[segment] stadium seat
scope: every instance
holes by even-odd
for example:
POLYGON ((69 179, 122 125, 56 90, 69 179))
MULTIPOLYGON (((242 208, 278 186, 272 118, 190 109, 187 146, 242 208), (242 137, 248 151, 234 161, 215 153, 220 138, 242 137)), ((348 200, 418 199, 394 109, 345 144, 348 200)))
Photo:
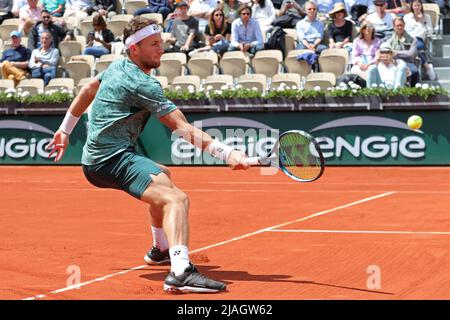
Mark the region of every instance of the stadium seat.
POLYGON ((230 75, 218 74, 216 75, 212 75, 207 77, 205 83, 204 82, 204 87, 208 90, 209 87, 211 87, 210 90, 222 90, 223 85, 228 87, 233 86, 233 77, 230 75))
POLYGON ((311 73, 307 76, 305 85, 305 89, 315 89, 317 86, 321 88, 321 90, 326 90, 331 87, 334 87, 336 83, 336 77, 334 73, 326 72, 320 72, 316 73, 311 73))
POLYGON ((13 25, 17 27, 18 30, 18 28, 20 23, 20 19, 18 18, 11 18, 9 19, 5 19, 2 23, 2 25, 13 25))
POLYGON ((173 90, 189 90, 189 86, 193 86, 196 92, 200 89, 201 83, 200 77, 195 75, 186 75, 184 76, 178 76, 174 77, 171 86, 170 84, 170 89, 173 90))
POLYGON ((433 28, 435 34, 439 33, 440 29, 439 25, 440 25, 439 21, 441 15, 439 5, 435 3, 423 3, 423 9, 424 13, 430 15, 431 20, 433 28))
POLYGON ((3 92, 8 89, 13 89, 15 88, 14 81, 10 79, 1 79, 0 82, 0 92, 3 92))
POLYGON ((74 79, 75 83, 77 83, 83 78, 92 76, 92 71, 94 67, 94 62, 95 58, 90 55, 78 55, 71 57, 70 61, 65 64, 65 69, 68 73, 70 77, 74 79))
POLYGON ((127 13, 133 15, 135 11, 139 9, 146 8, 148 4, 148 2, 144 0, 129 0, 131 1, 126 1, 126 9, 127 13))
POLYGON ((122 55, 114 54, 105 54, 107 55, 102 55, 99 59, 95 64, 95 70, 98 74, 99 73, 107 69, 107 67, 114 61, 123 58, 123 56, 122 55))
POLYGON ((170 43, 167 41, 170 37, 171 39, 171 33, 169 32, 161 32, 161 37, 163 41, 163 47, 164 49, 168 49, 170 47, 170 43))
POLYGON ((301 76, 300 74, 292 73, 280 73, 282 74, 277 74, 273 76, 270 88, 271 90, 275 90, 279 88, 282 84, 291 88, 295 86, 295 87, 299 89, 301 84, 301 76))
POLYGON ((70 78, 55 78, 50 80, 49 84, 45 87, 45 92, 47 92, 51 90, 59 90, 66 89, 72 92, 74 91, 74 79, 70 78))
POLYGON ((9 25, 1 24, 0 27, 0 38, 4 41, 6 41, 10 39, 10 34, 12 31, 16 31, 18 30, 18 26, 16 25, 9 25))
POLYGON ((155 76, 154 78, 159 81, 163 89, 165 89, 169 87, 167 77, 161 76, 155 76))
POLYGON ((286 52, 288 52, 295 49, 297 45, 297 38, 298 40, 297 32, 295 28, 284 28, 283 30, 286 32, 285 41, 286 52))
POLYGON ((348 50, 341 48, 338 49, 326 49, 322 51, 318 59, 319 66, 320 72, 330 72, 335 74, 336 78, 340 77, 347 70, 349 58, 348 50))
POLYGON ((188 65, 189 74, 194 75, 198 75, 201 79, 205 79, 206 77, 217 73, 218 67, 218 55, 213 51, 206 52, 202 52, 192 55, 189 61, 187 67, 188 65))
POLYGON ((221 59, 219 64, 223 74, 233 75, 233 78, 237 78, 242 75, 247 73, 250 66, 250 60, 249 56, 240 51, 232 51, 228 52, 225 52, 221 59))
POLYGON ((264 93, 266 91, 267 85, 267 79, 266 75, 262 74, 245 74, 240 76, 237 84, 242 86, 243 88, 250 89, 257 88, 257 89, 260 93, 264 93))
POLYGON ((304 60, 297 60, 297 56, 307 52, 312 52, 311 50, 299 49, 295 50, 293 50, 289 51, 287 56, 284 61, 286 72, 291 73, 297 73, 304 77, 306 77, 311 71, 312 67, 304 60))
POLYGON ((44 92, 44 79, 34 78, 32 79, 25 79, 19 82, 18 86, 17 84, 17 89, 22 89, 22 92, 27 91, 32 95, 36 95, 44 92))
POLYGON ((283 70, 283 56, 282 51, 278 50, 262 50, 257 52, 251 62, 255 73, 259 74, 263 74, 267 77, 271 77, 276 74, 283 70))
POLYGON ((83 48, 80 42, 76 41, 63 41, 59 43, 59 48, 62 59, 63 57, 63 62, 64 64, 69 61, 71 57, 77 55, 81 55, 82 53, 82 48, 83 48))
POLYGON ((163 15, 159 13, 147 13, 142 15, 141 16, 145 18, 150 19, 157 21, 158 25, 164 26, 163 25, 164 22, 163 15))
POLYGON ((86 36, 87 36, 89 32, 93 31, 93 17, 91 16, 89 16, 85 18, 80 22, 79 30, 80 28, 81 35, 86 36))
POLYGON ((78 94, 83 86, 89 83, 93 78, 91 77, 86 77, 88 78, 84 78, 80 79, 75 88, 75 94, 78 94))
POLYGON ((178 76, 183 75, 186 69, 186 63, 187 59, 185 53, 166 53, 161 56, 161 62, 160 66, 157 70, 157 75, 162 76, 166 76, 168 80, 169 84, 171 84, 174 77, 178 76))
POLYGON ((113 33, 114 37, 119 37, 123 35, 123 32, 124 28, 129 21, 133 18, 133 15, 129 14, 119 14, 111 17, 111 20, 107 22, 107 28, 113 33))

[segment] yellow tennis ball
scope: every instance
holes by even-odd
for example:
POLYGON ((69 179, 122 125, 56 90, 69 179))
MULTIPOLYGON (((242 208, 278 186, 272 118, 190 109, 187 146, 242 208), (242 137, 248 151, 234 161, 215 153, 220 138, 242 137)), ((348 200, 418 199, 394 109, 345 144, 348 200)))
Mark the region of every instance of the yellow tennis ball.
POLYGON ((417 115, 413 115, 408 118, 407 123, 408 127, 415 130, 420 129, 423 123, 423 121, 421 117, 417 115))

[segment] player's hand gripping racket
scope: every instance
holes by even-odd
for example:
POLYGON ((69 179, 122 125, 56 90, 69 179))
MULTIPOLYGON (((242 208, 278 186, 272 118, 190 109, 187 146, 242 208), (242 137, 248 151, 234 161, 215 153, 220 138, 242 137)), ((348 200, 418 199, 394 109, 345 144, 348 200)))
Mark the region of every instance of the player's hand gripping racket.
POLYGON ((251 157, 246 159, 245 162, 250 165, 267 164, 272 163, 278 159, 278 167, 289 177, 297 181, 304 182, 308 182, 316 180, 321 177, 324 171, 324 159, 318 143, 310 134, 300 130, 290 130, 281 134, 271 153, 264 157, 251 157))

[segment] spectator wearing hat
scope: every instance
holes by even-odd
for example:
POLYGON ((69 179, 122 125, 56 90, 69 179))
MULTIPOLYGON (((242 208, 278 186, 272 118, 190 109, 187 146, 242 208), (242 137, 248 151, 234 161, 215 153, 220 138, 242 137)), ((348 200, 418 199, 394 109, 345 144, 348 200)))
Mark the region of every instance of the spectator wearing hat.
POLYGON ((365 20, 373 25, 375 29, 376 35, 383 42, 391 37, 393 33, 393 21, 394 15, 386 11, 387 5, 386 0, 374 0, 373 3, 375 6, 375 12, 370 13, 365 20))
POLYGON ((30 58, 29 65, 28 65, 31 70, 32 78, 40 78, 44 80, 44 84, 47 85, 50 81, 56 77, 56 71, 60 56, 58 50, 52 46, 52 36, 50 32, 44 31, 41 36, 41 48, 33 50, 30 58))
POLYGON ((329 13, 329 16, 334 20, 328 25, 329 45, 330 48, 344 48, 351 52, 352 48, 351 44, 352 40, 352 34, 353 24, 351 21, 344 19, 347 15, 347 11, 345 7, 344 3, 336 3, 333 8, 329 13))
POLYGON ((19 30, 23 32, 23 34, 28 35, 31 29, 37 22, 41 21, 42 6, 38 0, 27 0, 27 4, 21 7, 19 13, 19 30))
POLYGON ((407 66, 404 61, 399 59, 397 60, 393 58, 393 51, 391 46, 387 41, 381 44, 377 59, 377 63, 369 67, 367 73, 367 87, 371 87, 383 85, 388 88, 396 89, 405 86, 407 78, 407 66))
POLYGON ((370 66, 376 64, 376 56, 380 46, 381 42, 379 39, 375 37, 375 30, 373 26, 365 20, 361 25, 359 37, 353 41, 353 47, 351 57, 351 62, 352 66, 351 71, 352 74, 356 74, 365 80, 367 79, 367 71, 370 66))
POLYGON ((3 23, 4 20, 9 19, 14 17, 12 11, 13 4, 13 0, 0 0, 0 24, 3 23))
POLYGON ((188 11, 188 15, 193 17, 197 19, 199 23, 199 33, 203 34, 208 23, 210 15, 214 9, 218 7, 218 3, 217 0, 192 0, 188 11))
POLYGON ((324 32, 324 24, 317 19, 317 4, 313 1, 308 1, 305 5, 306 17, 303 19, 297 22, 296 27, 297 35, 300 42, 297 47, 297 49, 309 49, 315 51, 318 55, 322 51, 327 48, 325 45, 321 44, 323 38, 324 32))
POLYGON ((189 6, 186 2, 182 1, 176 4, 177 11, 175 16, 174 14, 174 19, 171 30, 171 37, 167 41, 171 45, 170 48, 166 49, 165 52, 182 52, 187 54, 198 47, 198 41, 197 41, 199 30, 199 23, 197 19, 193 17, 188 15, 189 6))
POLYGON ((262 50, 264 45, 263 40, 263 36, 260 27, 259 23, 251 17, 252 11, 251 7, 245 6, 247 5, 243 5, 238 9, 239 18, 234 20, 232 24, 231 31, 231 43, 228 51, 235 51, 239 50, 243 52, 247 52, 254 55, 257 51, 262 50))
POLYGON ((168 0, 148 0, 148 4, 147 7, 139 9, 134 12, 134 16, 136 16, 148 13, 158 13, 162 14, 164 21, 168 15, 171 11, 170 4, 168 0))
POLYGON ((409 69, 410 79, 411 86, 416 86, 414 85, 420 81, 419 71, 417 65, 415 64, 417 55, 418 54, 417 47, 418 40, 414 38, 405 31, 405 23, 402 16, 397 16, 394 20, 394 33, 392 37, 385 42, 389 43, 393 51, 393 55, 395 59, 400 59, 404 61, 409 69))
POLYGON ((21 33, 18 31, 13 31, 10 33, 11 41, 11 48, 5 50, 2 55, 1 61, 1 65, 2 75, 4 79, 9 79, 14 80, 15 86, 22 80, 26 78, 26 74, 28 70, 28 65, 31 55, 31 50, 24 47, 21 43, 21 33))

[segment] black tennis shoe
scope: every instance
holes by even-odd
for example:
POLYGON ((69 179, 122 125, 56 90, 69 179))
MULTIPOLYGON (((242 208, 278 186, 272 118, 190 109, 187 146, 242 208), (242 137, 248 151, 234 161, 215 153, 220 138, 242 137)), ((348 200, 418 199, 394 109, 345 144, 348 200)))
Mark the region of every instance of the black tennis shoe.
POLYGON ((161 251, 158 247, 154 246, 153 246, 148 253, 144 256, 144 260, 150 265, 165 265, 170 264, 170 261, 169 250, 161 251))
POLYGON ((214 293, 226 290, 226 285, 222 282, 213 280, 206 277, 199 272, 191 262, 188 268, 186 268, 183 274, 177 276, 172 272, 166 277, 164 285, 164 290, 169 293, 176 293, 174 294, 191 292, 194 293, 214 293))

